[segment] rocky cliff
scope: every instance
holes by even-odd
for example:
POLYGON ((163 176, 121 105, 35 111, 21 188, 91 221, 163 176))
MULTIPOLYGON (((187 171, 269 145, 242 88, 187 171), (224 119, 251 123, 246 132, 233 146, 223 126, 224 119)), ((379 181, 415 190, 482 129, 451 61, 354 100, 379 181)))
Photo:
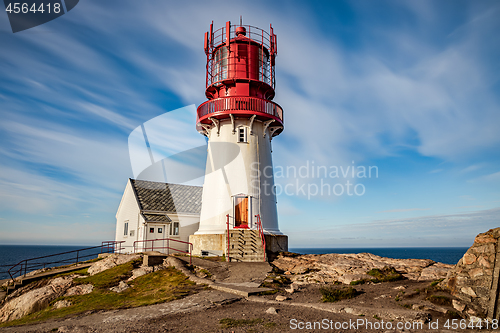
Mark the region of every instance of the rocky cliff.
POLYGON ((465 311, 468 315, 475 316, 499 319, 499 300, 498 296, 500 261, 499 250, 500 232, 500 228, 495 228, 476 236, 473 244, 452 270, 451 269, 446 278, 441 284, 441 286, 449 289, 452 295, 459 299, 455 304, 455 308, 460 311, 465 311))

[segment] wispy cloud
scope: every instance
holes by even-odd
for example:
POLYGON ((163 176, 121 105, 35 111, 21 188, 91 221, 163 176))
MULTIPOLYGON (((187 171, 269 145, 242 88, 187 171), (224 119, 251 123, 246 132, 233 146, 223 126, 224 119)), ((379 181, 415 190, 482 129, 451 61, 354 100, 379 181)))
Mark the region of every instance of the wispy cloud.
POLYGON ((432 209, 430 208, 410 208, 408 209, 395 209, 382 211, 376 212, 379 213, 387 213, 402 212, 419 211, 424 211, 432 209))

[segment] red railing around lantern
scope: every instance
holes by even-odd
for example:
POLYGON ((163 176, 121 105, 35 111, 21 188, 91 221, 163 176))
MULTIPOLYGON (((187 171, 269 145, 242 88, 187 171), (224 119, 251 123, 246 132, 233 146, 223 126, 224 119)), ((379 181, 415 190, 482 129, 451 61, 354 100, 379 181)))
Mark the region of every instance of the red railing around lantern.
POLYGON ((199 122, 219 113, 232 113, 236 114, 240 113, 247 114, 255 114, 274 119, 278 121, 283 125, 283 109, 278 104, 268 100, 254 97, 229 97, 225 98, 221 98, 209 100, 200 105, 197 110, 198 122, 199 122))

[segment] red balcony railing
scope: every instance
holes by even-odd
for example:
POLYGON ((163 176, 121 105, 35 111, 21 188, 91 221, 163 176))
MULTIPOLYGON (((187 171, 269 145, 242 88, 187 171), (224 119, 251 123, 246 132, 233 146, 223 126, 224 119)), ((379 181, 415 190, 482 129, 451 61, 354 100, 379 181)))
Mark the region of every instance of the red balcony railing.
POLYGON ((274 119, 283 125, 283 109, 277 104, 271 101, 254 97, 230 97, 226 98, 220 98, 207 101, 200 105, 197 110, 198 119, 198 123, 210 117, 223 113, 239 113, 252 115, 254 114, 274 119))

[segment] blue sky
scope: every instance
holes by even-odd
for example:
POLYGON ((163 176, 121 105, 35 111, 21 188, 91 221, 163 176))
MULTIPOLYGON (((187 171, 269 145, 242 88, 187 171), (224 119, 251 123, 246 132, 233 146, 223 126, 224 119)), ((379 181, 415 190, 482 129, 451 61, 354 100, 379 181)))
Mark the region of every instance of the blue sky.
MULTIPOLYGON (((115 213, 128 178, 133 176, 127 138, 136 127, 171 110, 204 102, 204 67, 203 36, 213 19, 215 27, 222 27, 228 19, 236 23, 243 14, 243 23, 267 29, 271 22, 278 37, 276 102, 285 109, 285 131, 273 141, 274 167, 300 167, 309 164, 328 167, 377 166, 378 178, 323 178, 331 186, 348 182, 364 185, 364 195, 278 195, 279 226, 289 237, 289 247, 470 246, 477 233, 499 226, 500 208, 500 32, 500 3, 496 1, 305 1, 243 2, 115 1, 82 0, 72 11, 47 24, 12 34, 6 13, 0 15, 0 244, 92 244, 114 238, 115 213)), ((320 184, 321 178, 277 177, 278 187, 320 184)), ((179 145, 198 135, 193 126, 179 145)), ((165 127, 165 134, 176 129, 165 127)))

